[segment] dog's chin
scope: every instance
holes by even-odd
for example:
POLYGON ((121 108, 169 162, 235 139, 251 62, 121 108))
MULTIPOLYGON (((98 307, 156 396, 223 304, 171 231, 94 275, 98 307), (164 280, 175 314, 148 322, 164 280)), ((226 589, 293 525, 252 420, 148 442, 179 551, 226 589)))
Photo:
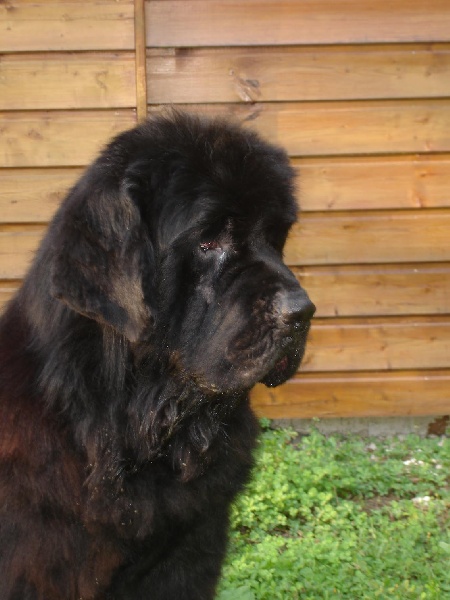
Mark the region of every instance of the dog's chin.
POLYGON ((289 350, 280 356, 277 357, 270 369, 259 381, 269 387, 275 387, 282 384, 295 375, 299 367, 304 354, 304 345, 303 345, 290 351, 289 350))
POLYGON ((266 375, 259 381, 269 387, 275 387, 284 383, 295 374, 300 363, 300 358, 295 358, 285 355, 280 359, 279 359, 266 375))
POLYGON ((295 375, 303 358, 306 339, 289 338, 289 344, 269 357, 261 355, 258 359, 253 358, 251 362, 241 361, 238 365, 228 362, 224 365, 220 364, 206 371, 202 369, 193 369, 191 365, 183 365, 182 374, 190 373, 189 378, 206 395, 231 394, 248 391, 257 383, 262 383, 268 387, 275 387, 282 384, 295 375))

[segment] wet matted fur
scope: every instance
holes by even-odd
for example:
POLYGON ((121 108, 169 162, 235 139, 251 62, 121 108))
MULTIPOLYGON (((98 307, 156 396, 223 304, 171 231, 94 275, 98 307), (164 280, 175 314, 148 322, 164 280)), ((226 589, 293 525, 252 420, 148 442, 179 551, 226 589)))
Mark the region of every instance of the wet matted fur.
POLYGON ((297 211, 293 196, 293 174, 285 153, 235 125, 176 114, 153 119, 115 138, 73 187, 52 222, 22 287, 0 321, 0 599, 10 600, 212 600, 226 547, 229 505, 249 477, 258 426, 247 399, 250 388, 259 381, 274 387, 293 375, 300 363, 314 307, 282 261, 282 248, 297 211))

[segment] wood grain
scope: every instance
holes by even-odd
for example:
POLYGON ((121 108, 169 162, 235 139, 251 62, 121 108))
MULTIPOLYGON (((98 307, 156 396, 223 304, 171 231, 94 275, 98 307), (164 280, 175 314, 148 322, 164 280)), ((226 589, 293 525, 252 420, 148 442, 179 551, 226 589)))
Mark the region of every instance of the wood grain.
POLYGON ((450 95, 450 78, 442 76, 444 72, 450 70, 450 46, 445 44, 423 45, 342 46, 230 48, 152 48, 147 51, 148 95, 150 104, 183 103, 342 100, 369 99, 446 97, 450 95))
MULTIPOLYGON (((305 213, 299 225, 295 226, 288 240, 285 253, 286 262, 292 266, 320 265, 398 263, 450 261, 450 245, 447 240, 450 229, 450 212, 442 209, 427 212, 415 211, 383 211, 371 213, 305 213)), ((32 243, 36 249, 40 237, 30 233, 23 225, 21 229, 14 232, 14 251, 8 252, 8 260, 6 265, 0 250, 0 277, 22 277, 32 243)), ((10 230, 5 230, 2 235, 6 246, 10 230)))
POLYGON ((293 165, 298 174, 298 201, 303 211, 316 211, 425 208, 450 207, 450 155, 414 155, 412 156, 340 158, 294 159, 293 165))
MULTIPOLYGON (((293 164, 299 175, 298 200, 303 212, 317 211, 385 209, 396 208, 429 208, 450 206, 450 157, 444 156, 376 157, 309 159, 294 159, 293 164)), ((49 220, 65 192, 81 173, 81 169, 49 169, 3 169, 0 178, 0 220, 4 222, 44 222, 49 220)))
POLYGON ((135 59, 133 53, 108 53, 100 54, 82 53, 71 54, 67 53, 12 55, 5 55, 0 60, 0 110, 83 109, 90 108, 135 107, 135 59))
POLYGON ((46 169, 4 169, 0 171, 0 222, 7 223, 44 223, 49 221, 67 192, 81 174, 83 169, 76 168, 60 169, 50 168, 46 169))
POLYGON ((198 113, 228 115, 286 148, 299 175, 300 219, 288 241, 285 258, 318 307, 301 373, 283 387, 270 390, 259 385, 252 396, 258 413, 277 418, 450 414, 450 349, 450 77, 450 4, 448 0, 378 0, 372 3, 341 0, 98 0, 0 0, 0 131, 0 308, 16 291, 52 216, 68 189, 109 138, 146 117, 147 109, 156 114, 169 102, 198 113))
POLYGON ((35 252, 41 240, 46 228, 40 225, 28 225, 27 227, 16 225, 0 226, 0 279, 19 279, 23 277, 30 264, 33 259, 35 252))
POLYGON ((333 266, 294 268, 294 272, 300 282, 307 291, 317 308, 316 317, 332 317, 417 315, 448 314, 450 303, 450 263, 442 263, 420 264, 401 265, 333 266))
POLYGON ((331 265, 346 264, 437 262, 450 260, 450 245, 449 241, 450 223, 450 211, 446 209, 427 210, 354 212, 305 213, 301 216, 300 223, 294 226, 288 239, 285 251, 285 260, 289 265, 296 266, 327 264, 331 265))
POLYGON ((0 4, 0 51, 5 52, 78 50, 132 50, 134 46, 134 11, 133 0, 98 0, 94 2, 83 0, 74 1, 68 0, 8 0, 0 4))
POLYGON ((16 293, 20 286, 21 282, 18 280, 12 280, 8 281, 0 281, 0 313, 4 308, 6 304, 12 297, 16 293))
MULTIPOLYGON (((414 100, 299 103, 223 104, 179 105, 194 112, 213 115, 229 116, 258 131, 271 141, 282 145, 291 156, 301 156, 377 154, 448 152, 450 148, 450 99, 437 100, 414 100)), ((162 108, 150 105, 150 112, 159 112, 162 108)))
POLYGON ((269 389, 259 384, 252 393, 253 403, 259 415, 271 418, 294 418, 367 417, 445 415, 450 413, 450 400, 448 392, 450 385, 450 370, 367 373, 321 374, 317 376, 306 375, 297 377, 280 387, 269 389))
POLYGON ((7 167, 67 166, 80 166, 88 164, 112 136, 136 124, 135 112, 124 110, 110 111, 84 111, 66 112, 62 111, 42 112, 14 112, 0 113, 0 165, 7 167))
POLYGON ((394 2, 387 0, 378 0, 372 3, 356 3, 352 0, 301 0, 200 0, 152 0, 147 3, 147 46, 170 47, 272 45, 363 43, 371 42, 450 41, 450 6, 447 0, 398 0, 394 2))
POLYGON ((450 317, 444 315, 435 317, 413 317, 342 319, 314 319, 306 352, 301 368, 302 372, 351 371, 449 368, 450 350, 450 317))
MULTIPOLYGON (((294 269, 295 274, 307 291, 317 307, 317 317, 387 316, 448 314, 448 309, 450 294, 450 265, 446 263, 423 265, 395 265, 391 266, 381 265, 365 267, 346 266, 332 267, 312 267, 305 269, 294 269)), ((14 274, 14 257, 3 258, 3 272, 14 274)), ((17 261, 25 260, 20 256, 25 253, 17 249, 17 261)), ((23 275, 16 266, 15 273, 19 276, 23 275)), ((40 238, 36 237, 36 245, 40 238)))
POLYGON ((135 61, 136 83, 136 103, 137 119, 139 122, 145 119, 147 115, 147 79, 146 56, 146 42, 145 19, 145 0, 134 0, 134 13, 135 19, 134 23, 135 43, 135 61))

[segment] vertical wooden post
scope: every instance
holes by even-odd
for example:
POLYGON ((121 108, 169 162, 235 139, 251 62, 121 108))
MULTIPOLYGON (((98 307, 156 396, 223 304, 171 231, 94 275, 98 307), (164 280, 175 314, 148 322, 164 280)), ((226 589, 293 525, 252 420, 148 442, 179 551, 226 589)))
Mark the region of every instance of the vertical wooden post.
POLYGON ((147 117, 147 87, 146 64, 146 40, 145 17, 145 0, 134 0, 135 20, 135 63, 136 85, 136 103, 137 119, 139 123, 147 117))

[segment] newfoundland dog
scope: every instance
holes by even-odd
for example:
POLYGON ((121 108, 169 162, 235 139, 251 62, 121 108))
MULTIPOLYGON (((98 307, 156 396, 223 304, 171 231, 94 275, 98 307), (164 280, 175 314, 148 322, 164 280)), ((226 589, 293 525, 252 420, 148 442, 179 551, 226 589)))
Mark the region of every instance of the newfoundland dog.
POLYGON ((249 477, 258 425, 249 405, 249 391, 257 381, 275 387, 294 374, 301 360, 314 307, 282 260, 283 245, 296 216, 292 171, 285 153, 235 125, 176 113, 157 117, 115 138, 73 187, 54 218, 19 293, 8 305, 0 324, 0 599, 8 600, 212 600, 226 549, 229 506, 249 477))

